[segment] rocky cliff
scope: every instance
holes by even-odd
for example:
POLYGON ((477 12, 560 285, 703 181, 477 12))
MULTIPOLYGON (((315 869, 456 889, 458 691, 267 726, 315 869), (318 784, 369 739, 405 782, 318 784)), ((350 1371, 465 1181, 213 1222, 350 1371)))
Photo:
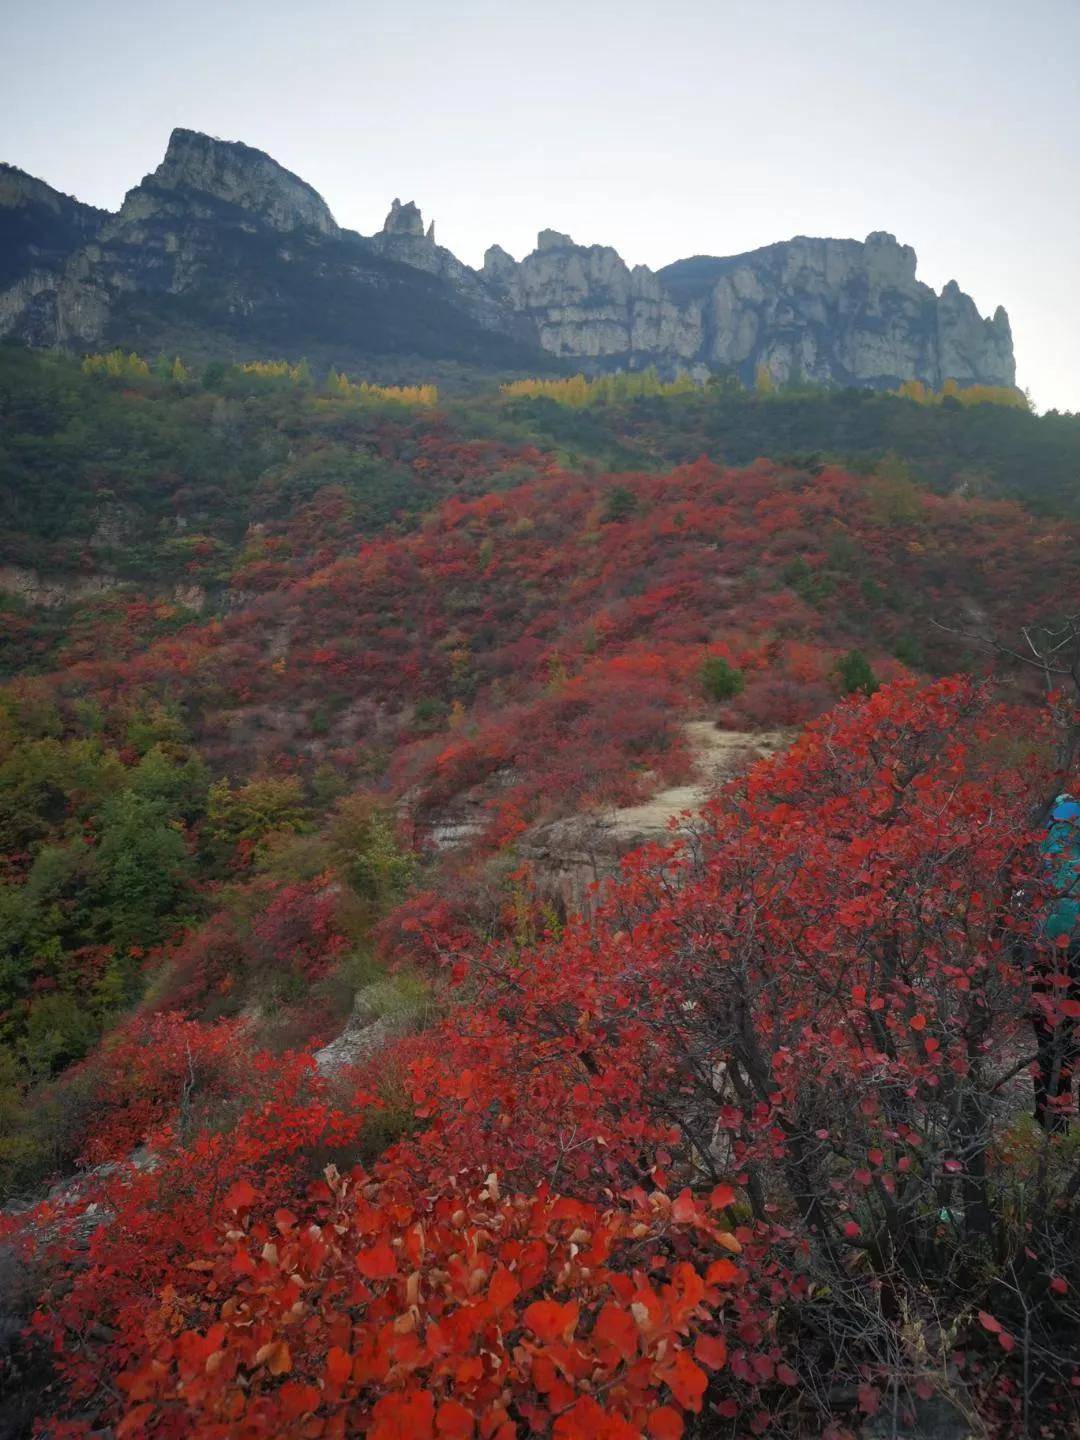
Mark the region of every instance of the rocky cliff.
POLYGON ((462 359, 479 365, 539 368, 554 361, 590 370, 656 365, 662 371, 735 372, 748 382, 763 365, 778 382, 796 376, 828 383, 893 386, 906 379, 1013 384, 1012 335, 1003 309, 986 320, 953 281, 939 295, 916 279, 914 251, 879 231, 860 241, 798 238, 733 258, 695 257, 656 271, 629 265, 609 246, 580 246, 558 231, 541 231, 536 250, 519 262, 494 245, 477 273, 439 244, 415 203, 395 199, 381 231, 368 238, 339 227, 324 200, 312 187, 259 150, 178 128, 160 165, 128 194, 116 215, 94 210, 9 166, 0 167, 0 332, 36 344, 84 348, 114 345, 231 355, 305 354, 347 364, 386 354, 462 359))
POLYGON ((76 253, 93 241, 108 217, 108 213, 81 203, 11 165, 0 165, 0 335, 16 334, 34 344, 65 344, 80 337, 59 326, 56 315, 56 290, 66 266, 76 253))
POLYGON ((1014 384, 1015 374, 1010 326, 1003 308, 986 321, 953 281, 939 295, 916 278, 916 253, 881 231, 863 241, 798 238, 735 257, 687 259, 655 273, 643 266, 631 268, 609 247, 575 245, 569 236, 543 230, 535 251, 518 264, 497 245, 486 253, 483 274, 514 312, 529 319, 544 349, 593 369, 654 364, 665 370, 700 367, 702 372, 733 372, 749 382, 761 364, 780 382, 796 376, 825 383, 890 386, 915 377, 937 387, 949 376, 963 383, 1014 384))
POLYGON ((304 227, 326 236, 336 236, 340 230, 322 197, 312 187, 263 153, 242 143, 225 143, 194 131, 174 129, 162 164, 135 189, 129 192, 115 223, 119 229, 153 215, 179 195, 197 201, 197 197, 224 202, 284 233, 304 227))
POLYGON ((0 287, 34 269, 52 269, 93 238, 108 217, 108 212, 83 204, 13 166, 0 163, 0 287))
POLYGON ((478 364, 529 364, 536 352, 512 342, 504 312, 479 277, 406 223, 402 231, 368 239, 338 226, 328 206, 313 188, 257 149, 180 129, 173 131, 163 162, 128 194, 116 215, 88 210, 20 172, 5 170, 0 178, 0 233, 7 283, 0 287, 0 332, 38 345, 97 349, 120 345, 145 351, 239 358, 305 355, 340 365, 361 364, 370 356, 448 357, 478 364), (9 237, 43 234, 51 226, 52 243, 9 245, 9 237))
POLYGON ((449 249, 436 244, 434 220, 425 228, 421 211, 412 200, 404 204, 395 197, 381 231, 370 238, 370 245, 380 255, 433 275, 446 282, 485 327, 497 331, 515 328, 505 308, 481 275, 457 259, 449 249))

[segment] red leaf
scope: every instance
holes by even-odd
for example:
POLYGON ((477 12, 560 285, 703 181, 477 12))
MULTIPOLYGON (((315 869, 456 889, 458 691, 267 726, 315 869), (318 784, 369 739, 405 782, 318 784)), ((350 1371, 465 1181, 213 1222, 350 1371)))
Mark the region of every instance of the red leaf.
POLYGON ((630 1425, 618 1415, 604 1410, 595 1400, 588 1396, 583 1396, 557 1420, 551 1433, 554 1440, 640 1440, 640 1431, 630 1425))
POLYGON ((367 1434, 368 1440, 434 1440, 434 1399, 428 1391, 415 1392, 392 1392, 383 1396, 375 1405, 372 1413, 373 1423, 367 1434))
POLYGON ((679 1350, 672 1360, 661 1372, 662 1378, 683 1408, 698 1414, 701 1408, 701 1402, 708 1383, 706 1374, 693 1361, 687 1351, 679 1350))
POLYGON ((327 1355, 326 1366, 327 1378, 336 1386, 341 1386, 350 1378, 352 1370, 352 1358, 345 1350, 335 1346, 330 1349, 327 1355))
POLYGON ((321 1392, 313 1385, 290 1381, 285 1383, 277 1393, 278 1401, 285 1419, 294 1420, 307 1413, 315 1411, 321 1402, 321 1392))
POLYGON ((694 1354, 696 1359, 711 1370, 719 1370, 724 1366, 727 1356, 727 1348, 725 1340, 721 1337, 703 1334, 698 1337, 694 1347, 694 1354))
POLYGON ((740 1272, 737 1266, 731 1260, 724 1258, 711 1263, 706 1273, 706 1283, 710 1285, 716 1284, 725 1285, 732 1283, 739 1278, 740 1272))
POLYGON ((632 1318, 628 1313, 612 1303, 606 1303, 599 1313, 593 1333, 593 1338, 612 1347, 624 1361, 629 1361, 636 1356, 638 1344, 638 1329, 632 1318))
POLYGON ((691 1223, 698 1217, 698 1210, 693 1196, 688 1188, 684 1188, 672 1204, 671 1217, 675 1223, 691 1223))
POLYGON ((357 1269, 368 1279, 385 1279, 393 1277, 397 1272, 396 1258, 389 1244, 384 1240, 370 1249, 359 1253, 356 1258, 357 1269))
POLYGON ((872 1416, 877 1412, 880 1402, 879 1392, 872 1386, 864 1384, 858 1388, 857 1396, 859 1408, 865 1415, 872 1416))
POLYGON ((435 1419, 435 1429, 441 1440, 470 1440, 474 1433, 475 1423, 473 1415, 458 1401, 451 1399, 440 1404, 435 1419))
POLYGON ((684 1433, 684 1423, 678 1412, 669 1406, 662 1406, 652 1412, 647 1422, 648 1434, 655 1440, 680 1440, 684 1433))
POLYGON ((225 1197, 224 1203, 227 1208, 235 1211, 250 1208, 258 1197, 257 1192, 247 1180, 240 1180, 231 1186, 225 1197))
POLYGON ((563 1305, 551 1300, 533 1302, 525 1310, 522 1317, 524 1323, 544 1342, 550 1342, 560 1338, 568 1340, 572 1337, 578 1320, 579 1306, 574 1302, 563 1305))
POLYGON ((497 1312, 506 1308, 520 1293, 521 1287, 514 1275, 500 1264, 492 1275, 488 1291, 488 1298, 497 1312))

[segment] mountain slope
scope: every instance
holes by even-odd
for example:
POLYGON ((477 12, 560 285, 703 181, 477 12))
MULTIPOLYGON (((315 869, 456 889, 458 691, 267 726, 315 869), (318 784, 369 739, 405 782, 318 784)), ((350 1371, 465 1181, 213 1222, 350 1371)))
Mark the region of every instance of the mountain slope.
MULTIPOLYGON (((1046 1363, 1028 1407, 1046 1433, 1067 1433, 1079 1320, 1075 1155, 1031 1118, 1031 1040, 1080 1012, 1053 960, 1033 1027, 1029 918, 1010 898, 1040 891, 1030 867, 1032 802, 1075 781, 1054 768, 1067 712, 1044 705, 1037 675, 985 657, 994 637, 1059 619, 1074 574, 1078 526, 975 495, 929 493, 892 460, 861 476, 814 458, 731 467, 704 459, 649 473, 569 467, 530 444, 546 406, 488 392, 441 412, 434 393, 315 382, 303 367, 150 367, 133 356, 67 360, 18 352, 3 357, 5 559, 89 566, 109 557, 131 589, 57 607, 53 648, 0 690, 0 1185, 27 1205, 0 1213, 0 1421, 40 1411, 46 1429, 175 1436, 327 1434, 641 1436, 873 1434, 873 1411, 952 1404, 1007 1440, 1029 1344, 1046 1363), (607 899, 575 918, 580 889, 547 883, 567 862, 603 876, 613 860, 577 822, 654 827, 654 809, 703 799, 700 749, 749 755, 780 744, 785 753, 733 782, 664 846, 636 851, 607 899), (39 1313, 32 1336, 12 1343, 22 1302, 39 1313)), ((716 390, 574 414, 604 440, 672 450, 715 421, 716 390)), ((755 425, 788 402, 742 397, 755 425)), ((922 422, 917 404, 886 395, 872 403, 922 422)))

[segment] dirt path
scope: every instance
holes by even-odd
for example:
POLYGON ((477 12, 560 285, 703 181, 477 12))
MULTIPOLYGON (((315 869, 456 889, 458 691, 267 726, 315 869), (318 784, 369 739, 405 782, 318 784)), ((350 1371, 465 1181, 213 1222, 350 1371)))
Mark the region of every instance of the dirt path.
POLYGON ((644 844, 670 840, 670 823, 685 812, 695 815, 718 786, 760 758, 783 748, 792 738, 784 731, 722 731, 709 721, 691 721, 684 727, 693 751, 695 778, 688 783, 659 791, 648 800, 637 805, 562 819, 536 828, 519 842, 519 854, 531 863, 537 886, 566 911, 590 908, 590 886, 616 872, 623 856, 644 844))

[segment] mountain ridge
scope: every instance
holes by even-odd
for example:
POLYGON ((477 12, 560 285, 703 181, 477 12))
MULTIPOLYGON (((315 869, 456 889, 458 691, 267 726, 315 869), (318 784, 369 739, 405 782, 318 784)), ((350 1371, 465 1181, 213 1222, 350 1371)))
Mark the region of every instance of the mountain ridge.
POLYGON ((311 350, 347 363, 378 355, 407 354, 499 366, 556 363, 594 372, 653 365, 664 373, 734 373, 747 383, 764 369, 775 383, 802 378, 822 383, 892 388, 906 380, 1013 385, 1015 366, 1008 316, 1002 307, 986 319, 953 280, 938 294, 916 278, 916 252, 881 230, 862 241, 799 236, 735 256, 694 256, 655 270, 627 263, 610 245, 581 246, 559 231, 541 230, 535 250, 519 261, 495 244, 478 272, 437 242, 415 202, 395 200, 381 231, 369 237, 341 227, 323 197, 307 182, 252 145, 174 129, 162 163, 128 192, 116 214, 90 208, 11 166, 0 171, 0 334, 41 346, 167 345, 186 324, 219 348, 253 355, 272 345, 293 356, 311 350))

